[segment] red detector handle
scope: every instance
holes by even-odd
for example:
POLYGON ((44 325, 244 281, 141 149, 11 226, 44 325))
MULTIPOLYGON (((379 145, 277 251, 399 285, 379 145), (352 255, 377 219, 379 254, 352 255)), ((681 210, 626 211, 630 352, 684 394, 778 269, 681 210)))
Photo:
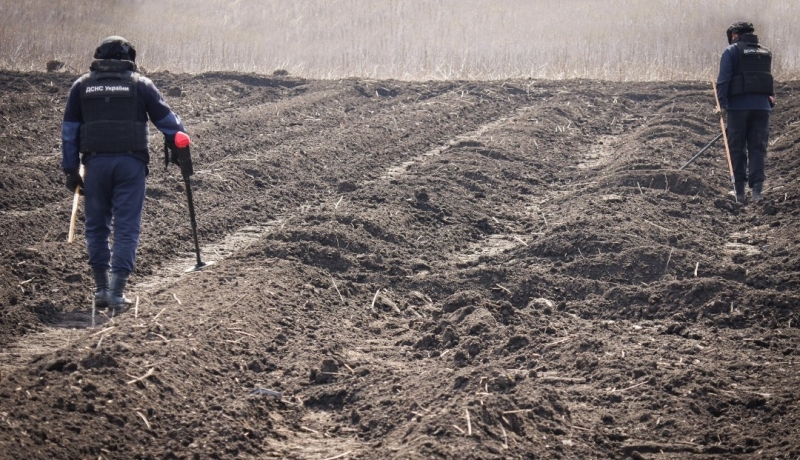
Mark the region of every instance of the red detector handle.
POLYGON ((189 136, 185 133, 183 132, 177 132, 175 136, 174 142, 177 147, 180 148, 184 148, 190 145, 191 144, 191 140, 189 136))

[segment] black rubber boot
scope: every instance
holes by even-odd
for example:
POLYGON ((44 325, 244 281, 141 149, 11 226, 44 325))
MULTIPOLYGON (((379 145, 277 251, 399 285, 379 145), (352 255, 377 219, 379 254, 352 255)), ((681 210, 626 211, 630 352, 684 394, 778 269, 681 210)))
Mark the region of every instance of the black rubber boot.
POLYGON ((745 188, 746 182, 736 182, 735 187, 736 201, 741 205, 746 205, 747 201, 745 193, 745 188))
POLYGON ((763 183, 760 182, 758 183, 753 184, 752 189, 752 197, 754 202, 758 202, 762 200, 763 199, 762 195, 762 191, 763 183))
POLYGON ((104 268, 102 269, 97 269, 93 267, 92 270, 95 283, 94 302, 96 308, 106 308, 109 304, 109 279, 108 270, 104 268))
POLYGON ((117 273, 115 272, 111 274, 109 289, 108 303, 110 308, 114 310, 115 313, 121 313, 129 309, 133 302, 124 296, 124 290, 128 280, 129 274, 125 273, 117 273))

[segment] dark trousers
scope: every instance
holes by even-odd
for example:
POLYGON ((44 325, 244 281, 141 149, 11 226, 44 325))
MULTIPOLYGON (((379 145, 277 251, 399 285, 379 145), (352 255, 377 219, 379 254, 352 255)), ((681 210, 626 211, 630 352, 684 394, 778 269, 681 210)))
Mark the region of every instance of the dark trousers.
POLYGON ((133 273, 137 248, 140 236, 140 227, 145 195, 145 180, 147 169, 145 163, 127 154, 117 155, 94 155, 85 162, 84 178, 86 238, 89 264, 95 270, 111 269, 113 273, 133 273), (113 224, 113 252, 108 244, 113 224))
POLYGON ((753 184, 765 182, 765 169, 768 141, 770 112, 766 110, 734 110, 728 112, 727 121, 727 134, 735 182, 743 189, 745 181, 752 188, 753 184))

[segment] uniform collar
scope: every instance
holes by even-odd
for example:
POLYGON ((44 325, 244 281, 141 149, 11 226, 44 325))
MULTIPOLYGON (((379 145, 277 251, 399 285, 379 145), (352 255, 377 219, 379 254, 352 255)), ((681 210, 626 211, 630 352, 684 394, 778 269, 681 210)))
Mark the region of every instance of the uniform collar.
POLYGON ((91 64, 90 69, 91 71, 108 72, 113 72, 136 71, 137 67, 134 62, 125 60, 109 59, 102 59, 98 60, 94 60, 91 64))

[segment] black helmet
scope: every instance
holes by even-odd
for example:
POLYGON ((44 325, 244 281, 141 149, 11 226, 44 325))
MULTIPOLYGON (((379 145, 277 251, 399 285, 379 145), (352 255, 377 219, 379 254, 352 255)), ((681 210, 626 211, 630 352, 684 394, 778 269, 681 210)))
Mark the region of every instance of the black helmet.
POLYGON ((135 62, 136 53, 135 49, 131 43, 121 36, 109 36, 102 41, 100 45, 96 49, 94 55, 94 59, 112 59, 133 61, 135 62))
POLYGON ((732 34, 740 35, 746 33, 750 33, 754 32, 754 27, 752 23, 740 21, 738 22, 732 23, 726 31, 729 45, 733 41, 732 34))

